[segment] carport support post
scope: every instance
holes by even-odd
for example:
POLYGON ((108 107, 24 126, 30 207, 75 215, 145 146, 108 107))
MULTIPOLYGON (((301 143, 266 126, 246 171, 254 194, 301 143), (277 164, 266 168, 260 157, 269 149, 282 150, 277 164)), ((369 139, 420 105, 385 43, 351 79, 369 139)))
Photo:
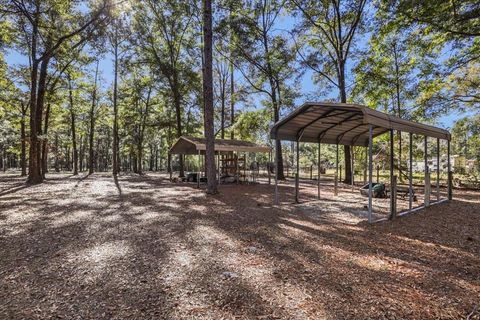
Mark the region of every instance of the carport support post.
POLYGON ((268 184, 271 185, 271 181, 270 166, 272 158, 271 152, 269 152, 268 165, 266 166, 267 170, 268 178, 268 184))
POLYGON ((202 163, 202 156, 200 154, 200 150, 198 150, 198 164, 197 181, 197 188, 200 189, 200 168, 202 164, 201 161, 202 163))
POLYGON ((351 183, 352 193, 354 190, 354 179, 355 175, 354 164, 354 146, 351 146, 351 171, 352 169, 351 178, 351 183))
POLYGON ((427 181, 430 185, 430 181, 429 177, 427 178, 428 173, 429 175, 428 160, 428 137, 424 136, 424 184, 425 182, 424 194, 425 200, 424 198, 424 203, 425 207, 428 203, 429 206, 429 200, 431 199, 425 199, 430 196, 430 191, 429 193, 430 186, 427 186, 427 181))
POLYGON ((394 174, 394 153, 393 155, 394 149, 394 133, 393 129, 390 129, 390 219, 394 219, 396 214, 395 205, 395 196, 396 192, 395 192, 394 188, 396 188, 394 174))
POLYGON ((372 155, 373 149, 373 126, 369 124, 369 138, 368 143, 369 141, 368 150, 368 155, 369 161, 368 159, 369 182, 368 203, 368 222, 372 224, 372 194, 373 190, 372 185, 373 163, 372 155))
POLYGON ((339 146, 337 142, 336 147, 336 170, 334 180, 334 195, 337 196, 338 194, 338 182, 339 164, 339 146))
POLYGON ((437 176, 436 185, 437 201, 441 200, 440 199, 440 140, 441 139, 437 138, 437 160, 436 158, 437 176))
POLYGON ((275 145, 274 149, 275 155, 275 191, 274 204, 277 205, 279 204, 278 191, 278 164, 277 145, 277 140, 275 140, 275 145))
POLYGON ((217 155, 217 164, 218 180, 218 184, 220 185, 221 176, 220 159, 220 153, 218 150, 217 155))
POLYGON ((170 179, 170 183, 172 180, 172 170, 173 172, 171 165, 171 153, 168 153, 168 166, 170 179))
POLYGON ((295 203, 299 203, 299 141, 297 138, 296 143, 296 167, 295 184, 295 203))
POLYGON ((367 175, 368 159, 368 147, 365 148, 365 152, 364 169, 364 173, 363 184, 365 185, 367 182, 367 175))
POLYGON ((198 150, 198 164, 197 181, 197 188, 200 188, 200 174, 201 158, 201 152, 202 151, 198 150))
POLYGON ((452 175, 451 168, 450 149, 450 140, 447 140, 447 168, 448 172, 447 179, 447 188, 448 200, 450 200, 451 201, 453 197, 452 192, 452 175))
POLYGON ((239 161, 238 151, 236 152, 235 153, 235 167, 236 165, 235 169, 236 179, 236 184, 239 184, 240 177, 240 173, 238 161, 239 161))
POLYGON ((413 209, 412 208, 413 194, 412 180, 413 176, 413 160, 412 162, 413 156, 413 140, 412 133, 409 133, 409 210, 413 209))
POLYGON ((319 200, 320 198, 320 187, 321 169, 321 144, 319 141, 318 146, 318 163, 317 186, 317 196, 319 200))

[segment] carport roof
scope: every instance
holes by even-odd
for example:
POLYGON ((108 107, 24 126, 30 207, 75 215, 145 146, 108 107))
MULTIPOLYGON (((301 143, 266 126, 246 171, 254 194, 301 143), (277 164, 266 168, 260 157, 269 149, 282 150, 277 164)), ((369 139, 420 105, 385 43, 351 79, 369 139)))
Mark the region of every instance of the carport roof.
MULTIPOLYGON (((262 146, 251 142, 239 140, 229 139, 231 140, 223 139, 215 139, 215 152, 230 152, 234 151, 239 152, 261 152, 266 153, 270 152, 271 148, 267 146, 262 146)), ((206 138, 190 137, 181 136, 175 143, 171 148, 170 151, 171 154, 198 154, 199 150, 203 154, 206 149, 206 138)))
POLYGON ((450 140, 450 133, 446 130, 432 126, 418 123, 406 120, 357 104, 352 104, 328 102, 307 102, 284 118, 273 125, 270 134, 272 139, 307 142, 348 145, 364 146, 368 146, 369 125, 373 125, 373 136, 377 136, 389 131, 391 129, 441 139, 450 140))

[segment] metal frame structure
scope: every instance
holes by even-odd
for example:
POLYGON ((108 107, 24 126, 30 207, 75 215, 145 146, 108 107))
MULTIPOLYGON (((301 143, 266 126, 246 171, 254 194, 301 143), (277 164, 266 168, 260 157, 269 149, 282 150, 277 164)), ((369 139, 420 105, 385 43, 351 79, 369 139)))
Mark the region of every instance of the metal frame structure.
MULTIPOLYGON (((319 143, 318 160, 318 174, 317 195, 320 199, 320 175, 321 143, 336 144, 336 167, 334 185, 334 194, 338 195, 338 145, 362 146, 366 147, 368 156, 368 222, 373 223, 372 193, 373 187, 373 139, 382 134, 389 132, 390 138, 390 184, 391 188, 390 199, 390 219, 413 212, 430 205, 452 200, 452 178, 450 158, 450 134, 447 130, 398 118, 364 106, 353 104, 326 102, 310 102, 303 105, 272 126, 270 134, 271 139, 292 141, 296 141, 295 201, 299 203, 299 142, 319 143), (396 186, 397 178, 394 174, 394 131, 409 133, 409 209, 397 214, 396 197, 396 186), (425 198, 424 205, 413 209, 412 174, 413 134, 424 136, 425 182, 425 198), (428 167, 428 137, 437 138, 437 165, 436 186, 437 198, 436 202, 430 202, 430 171, 428 167), (448 195, 447 199, 440 199, 439 175, 440 139, 447 140, 447 153, 448 169, 447 190, 448 195)), ((274 204, 279 205, 278 184, 278 165, 277 152, 275 152, 275 189, 274 204)), ((277 146, 277 140, 273 145, 277 146)), ((352 158, 352 169, 354 163, 352 158)))

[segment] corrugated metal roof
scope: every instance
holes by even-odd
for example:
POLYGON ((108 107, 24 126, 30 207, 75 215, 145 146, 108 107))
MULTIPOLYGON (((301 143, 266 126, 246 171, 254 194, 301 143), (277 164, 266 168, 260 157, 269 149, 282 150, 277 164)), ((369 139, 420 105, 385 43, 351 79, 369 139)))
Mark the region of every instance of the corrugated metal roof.
MULTIPOLYGON (((225 139, 215 139, 215 151, 222 152, 229 152, 233 151, 242 152, 270 152, 271 148, 266 146, 262 146, 251 142, 232 139, 229 140, 225 139)), ((199 150, 202 154, 206 149, 206 138, 190 137, 181 136, 175 143, 171 148, 170 151, 171 154, 198 154, 199 150)))
POLYGON ((373 135, 377 136, 392 129, 442 139, 450 140, 450 133, 446 130, 427 125, 406 120, 371 109, 365 106, 355 104, 351 104, 327 102, 307 102, 280 121, 273 125, 270 135, 272 139, 307 142, 350 145, 367 146, 368 144, 369 125, 373 125, 373 135))

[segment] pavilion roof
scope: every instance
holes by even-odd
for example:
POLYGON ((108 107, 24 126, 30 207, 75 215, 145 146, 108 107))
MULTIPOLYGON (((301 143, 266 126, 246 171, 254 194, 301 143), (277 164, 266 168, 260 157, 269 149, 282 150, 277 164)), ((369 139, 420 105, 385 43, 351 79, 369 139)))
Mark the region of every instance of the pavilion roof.
MULTIPOLYGON (((234 151, 239 152, 254 152, 267 153, 271 151, 271 147, 259 145, 251 142, 239 140, 231 139, 215 139, 215 152, 230 152, 234 151)), ((206 149, 206 138, 191 137, 181 136, 175 143, 171 148, 170 151, 171 154, 193 154, 204 153, 206 149)))

